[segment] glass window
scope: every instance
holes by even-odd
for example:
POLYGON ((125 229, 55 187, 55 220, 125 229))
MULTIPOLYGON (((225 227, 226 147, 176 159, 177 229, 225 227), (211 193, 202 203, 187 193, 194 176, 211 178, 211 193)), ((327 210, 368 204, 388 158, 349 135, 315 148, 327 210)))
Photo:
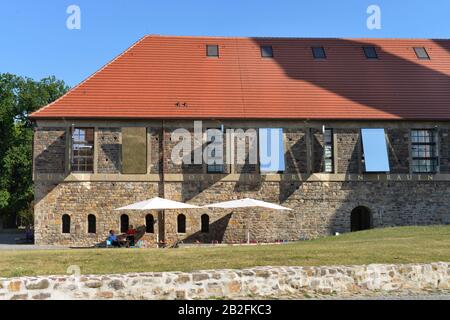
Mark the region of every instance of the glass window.
POLYGON ((261 46, 261 56, 264 57, 273 57, 273 50, 272 46, 261 46))
POLYGON ((94 143, 94 128, 74 128, 72 136, 72 172, 93 172, 94 143))
POLYGON ((154 218, 152 214, 147 214, 145 218, 146 228, 146 233, 154 233, 154 218))
POLYGON ((219 49, 218 45, 208 45, 206 46, 207 56, 210 57, 219 57, 219 49))
POLYGON ((365 170, 367 172, 389 172, 390 170, 388 156, 388 152, 385 134, 385 129, 362 129, 361 131, 364 160, 365 170))
POLYGON ((263 172, 283 172, 285 169, 284 149, 283 136, 283 132, 282 128, 259 128, 259 149, 260 171, 263 172))
POLYGON ((62 233, 70 233, 70 229, 71 219, 69 215, 68 214, 64 214, 62 217, 62 233))
POLYGON ((415 47, 414 49, 416 56, 420 59, 425 59, 429 60, 430 58, 428 54, 426 49, 423 47, 415 47))
MULTIPOLYGON (((207 172, 210 173, 223 173, 224 171, 223 156, 223 147, 222 145, 222 149, 216 147, 212 149, 210 153, 207 151, 208 160, 207 161, 207 172), (222 151, 222 154, 216 154, 216 151, 222 151), (212 162, 211 164, 208 162, 212 162)), ((207 144, 209 145, 215 142, 216 136, 219 132, 219 130, 222 135, 223 133, 223 127, 220 129, 209 129, 206 130, 207 140, 207 144)))
POLYGON ((435 134, 434 130, 428 129, 421 130, 411 130, 411 141, 412 171, 415 173, 432 173, 436 172, 438 160, 436 143, 435 134))
POLYGON ((333 130, 331 129, 325 129, 324 134, 324 172, 330 173, 334 172, 333 163, 333 130))
POLYGON ((378 57, 375 47, 363 47, 363 48, 366 58, 371 59, 377 59, 378 57))
POLYGON ((203 214, 201 217, 201 232, 204 233, 208 233, 209 231, 209 216, 207 214, 203 214))
POLYGON ((322 47, 312 47, 313 57, 316 59, 326 59, 325 49, 322 47))
POLYGON ((96 216, 92 214, 89 214, 88 217, 88 233, 96 234, 96 216))
POLYGON ((186 233, 186 216, 183 214, 179 214, 177 218, 177 232, 180 233, 186 233))

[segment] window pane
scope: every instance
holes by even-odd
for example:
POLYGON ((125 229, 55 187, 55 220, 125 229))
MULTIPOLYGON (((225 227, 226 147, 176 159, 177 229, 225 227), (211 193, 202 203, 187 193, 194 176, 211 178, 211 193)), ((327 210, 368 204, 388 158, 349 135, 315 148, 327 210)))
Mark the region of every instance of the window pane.
POLYGON ((368 59, 376 59, 378 58, 377 53, 375 47, 363 47, 363 48, 365 55, 368 59))
POLYGON ((313 56, 316 59, 325 59, 326 57, 325 51, 323 47, 314 47, 312 48, 313 56))
POLYGON ((94 141, 94 128, 74 128, 72 138, 72 171, 77 172, 92 172, 93 170, 94 141))
POLYGON ((387 147, 384 129, 361 129, 365 163, 365 172, 387 172, 390 170, 387 150, 387 147))
POLYGON ((259 136, 260 170, 262 172, 281 172, 285 170, 284 149, 283 137, 283 133, 282 128, 259 128, 259 136))
POLYGON ((430 58, 425 48, 423 47, 415 47, 414 50, 416 54, 416 56, 420 59, 430 59, 430 58))
POLYGON ((261 46, 261 56, 264 57, 273 57, 273 51, 272 46, 261 46))
POLYGON ((219 55, 219 50, 218 45, 207 45, 207 56, 210 57, 218 57, 219 55))

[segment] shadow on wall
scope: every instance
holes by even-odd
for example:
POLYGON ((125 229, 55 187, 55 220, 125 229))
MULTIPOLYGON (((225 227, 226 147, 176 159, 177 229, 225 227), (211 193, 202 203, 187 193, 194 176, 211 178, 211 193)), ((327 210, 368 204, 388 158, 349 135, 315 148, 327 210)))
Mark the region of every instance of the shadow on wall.
POLYGON ((203 232, 199 231, 183 239, 183 243, 209 243, 216 242, 220 243, 223 242, 224 236, 228 226, 232 213, 230 213, 209 224, 209 232, 203 232))

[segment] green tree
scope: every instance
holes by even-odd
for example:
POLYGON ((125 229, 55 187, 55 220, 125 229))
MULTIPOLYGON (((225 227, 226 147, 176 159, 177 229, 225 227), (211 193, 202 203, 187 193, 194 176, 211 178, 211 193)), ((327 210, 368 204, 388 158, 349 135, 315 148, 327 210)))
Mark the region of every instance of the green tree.
POLYGON ((38 81, 28 78, 5 73, 0 75, 0 216, 20 214, 25 215, 32 211, 33 190, 32 177, 32 147, 33 133, 32 124, 28 117, 30 113, 55 100, 65 93, 69 89, 64 82, 52 76, 38 81))

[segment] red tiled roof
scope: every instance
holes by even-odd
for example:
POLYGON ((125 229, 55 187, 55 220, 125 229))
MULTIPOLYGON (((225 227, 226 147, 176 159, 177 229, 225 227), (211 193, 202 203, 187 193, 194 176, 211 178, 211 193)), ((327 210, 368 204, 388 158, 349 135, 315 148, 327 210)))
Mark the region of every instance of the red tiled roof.
POLYGON ((32 114, 31 118, 111 118, 172 119, 176 118, 255 119, 269 118, 286 119, 399 119, 450 120, 450 40, 388 39, 314 39, 292 38, 245 38, 146 36, 100 70, 56 101, 32 114), (326 49, 327 60, 313 60, 311 46, 322 46, 326 49), (374 45, 380 59, 372 60, 365 57, 361 46, 374 45), (206 44, 219 44, 220 58, 206 57, 206 44), (413 47, 425 47, 432 60, 421 60, 416 57, 413 47), (261 58, 260 45, 272 45, 275 58, 261 58), (176 102, 187 103, 186 107, 176 106, 176 102))

